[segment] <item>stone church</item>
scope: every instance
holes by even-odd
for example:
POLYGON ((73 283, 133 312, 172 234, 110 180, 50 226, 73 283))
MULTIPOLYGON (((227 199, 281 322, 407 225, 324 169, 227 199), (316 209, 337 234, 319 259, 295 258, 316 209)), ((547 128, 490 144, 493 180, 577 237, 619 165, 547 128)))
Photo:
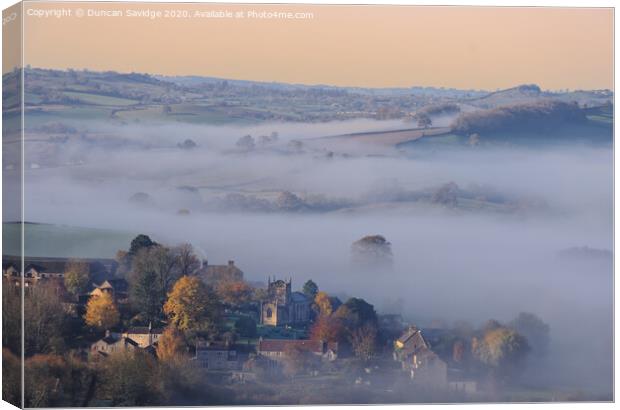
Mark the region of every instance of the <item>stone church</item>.
POLYGON ((299 324, 303 324, 308 322, 310 318, 310 308, 311 302, 307 296, 300 292, 291 292, 291 278, 287 281, 268 278, 267 299, 261 302, 261 324, 275 326, 299 324))

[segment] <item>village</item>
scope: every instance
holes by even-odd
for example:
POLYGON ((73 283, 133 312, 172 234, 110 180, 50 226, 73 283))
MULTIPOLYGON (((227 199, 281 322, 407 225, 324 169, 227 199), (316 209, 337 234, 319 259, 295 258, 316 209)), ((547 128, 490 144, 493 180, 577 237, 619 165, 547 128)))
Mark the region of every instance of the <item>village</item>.
MULTIPOLYGON (((26 258, 23 280, 20 274, 19 260, 7 258, 3 261, 5 317, 13 320, 8 302, 17 306, 22 284, 25 296, 25 340, 26 374, 30 362, 58 356, 72 357, 63 365, 86 368, 94 381, 117 376, 135 359, 192 373, 193 381, 236 390, 254 386, 300 385, 333 381, 354 389, 379 389, 389 397, 397 386, 416 393, 421 400, 439 396, 442 401, 479 399, 488 393, 488 384, 509 383, 517 376, 531 345, 515 329, 528 333, 527 324, 538 324, 543 334, 549 330, 538 318, 522 314, 509 326, 491 320, 479 331, 465 324, 459 328, 420 328, 414 323, 405 323, 400 314, 389 313, 379 314, 365 299, 353 297, 344 301, 323 291, 309 278, 297 291, 291 278, 268 277, 266 286, 246 281, 242 270, 231 260, 220 266, 198 258, 188 244, 170 247, 153 242, 147 235, 140 235, 132 241, 129 251, 119 251, 116 260, 96 259, 26 258), (28 325, 29 311, 41 317, 34 328, 28 325), (113 374, 106 373, 114 362, 113 374)), ((75 400, 81 405, 148 404, 132 389, 122 385, 116 391, 91 389, 75 400)), ((52 372, 44 396, 46 405, 64 403, 68 388, 58 389, 63 377, 52 372)), ((19 354, 19 348, 11 340, 11 327, 7 325, 3 345, 6 354, 19 354)), ((224 403, 236 403, 230 397, 224 403)))

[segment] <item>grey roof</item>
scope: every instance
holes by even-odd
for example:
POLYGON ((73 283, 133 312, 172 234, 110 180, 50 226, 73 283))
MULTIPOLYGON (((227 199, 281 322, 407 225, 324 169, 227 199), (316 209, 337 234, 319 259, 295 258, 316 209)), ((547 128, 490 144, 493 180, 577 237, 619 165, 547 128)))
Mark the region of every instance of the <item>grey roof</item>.
POLYGON ((292 292, 291 295, 291 300, 294 302, 301 303, 305 303, 309 301, 307 296, 304 294, 300 292, 292 292))

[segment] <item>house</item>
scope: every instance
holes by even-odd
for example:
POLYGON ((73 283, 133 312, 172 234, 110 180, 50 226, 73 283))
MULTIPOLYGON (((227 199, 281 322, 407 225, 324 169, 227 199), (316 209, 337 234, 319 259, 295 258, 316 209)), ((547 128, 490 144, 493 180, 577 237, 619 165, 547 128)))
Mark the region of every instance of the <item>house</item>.
POLYGON ((311 301, 304 293, 291 291, 292 283, 291 278, 287 281, 281 280, 272 280, 268 279, 267 299, 261 302, 261 312, 260 323, 266 325, 274 326, 304 324, 310 320, 310 311, 311 301))
POLYGON ((203 265, 198 274, 206 284, 214 284, 226 280, 238 281, 243 280, 244 274, 235 264, 233 260, 228 261, 227 265, 209 265, 208 261, 204 259, 203 265))
POLYGON ((102 357, 106 357, 113 353, 120 352, 130 352, 140 348, 137 342, 127 337, 107 331, 105 337, 91 344, 90 351, 91 358, 96 359, 102 357))
POLYGON ((415 384, 436 388, 446 388, 448 385, 448 371, 446 362, 433 352, 428 342, 423 336, 421 330, 413 326, 407 329, 394 343, 394 359, 401 362, 403 370, 408 372, 415 384))
POLYGON ((148 327, 132 327, 123 332, 122 336, 130 339, 136 342, 140 348, 146 348, 150 346, 155 346, 159 339, 163 333, 163 329, 153 329, 150 323, 148 327))
POLYGON ((253 349, 252 345, 233 344, 228 342, 198 341, 196 344, 196 350, 194 359, 199 367, 212 371, 234 371, 241 370, 244 362, 248 359, 249 355, 253 349))
POLYGON ((333 361, 337 359, 338 355, 338 342, 328 342, 317 340, 266 339, 261 338, 257 346, 257 355, 276 361, 279 361, 285 358, 288 352, 294 349, 308 352, 314 354, 327 361, 333 361))
POLYGON ((99 296, 105 293, 111 295, 114 300, 118 302, 123 302, 127 300, 128 294, 128 284, 126 280, 122 279, 108 279, 99 285, 93 284, 94 288, 91 292, 88 293, 87 298, 94 296, 99 296))

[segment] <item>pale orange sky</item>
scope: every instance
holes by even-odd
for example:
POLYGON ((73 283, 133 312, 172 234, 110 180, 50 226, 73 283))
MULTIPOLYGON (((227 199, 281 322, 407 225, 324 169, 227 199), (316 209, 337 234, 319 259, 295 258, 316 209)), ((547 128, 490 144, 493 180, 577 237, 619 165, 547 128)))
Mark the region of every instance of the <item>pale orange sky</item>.
POLYGON ((170 75, 199 75, 229 78, 294 83, 381 87, 418 85, 492 89, 533 82, 546 89, 574 88, 613 88, 613 9, 378 6, 182 4, 142 3, 29 3, 24 4, 25 18, 25 63, 35 67, 110 70, 170 75), (91 9, 124 10, 128 9, 175 10, 286 11, 315 13, 311 20, 288 20, 176 18, 149 19, 134 17, 83 17, 43 18, 28 16, 28 9, 91 9))

